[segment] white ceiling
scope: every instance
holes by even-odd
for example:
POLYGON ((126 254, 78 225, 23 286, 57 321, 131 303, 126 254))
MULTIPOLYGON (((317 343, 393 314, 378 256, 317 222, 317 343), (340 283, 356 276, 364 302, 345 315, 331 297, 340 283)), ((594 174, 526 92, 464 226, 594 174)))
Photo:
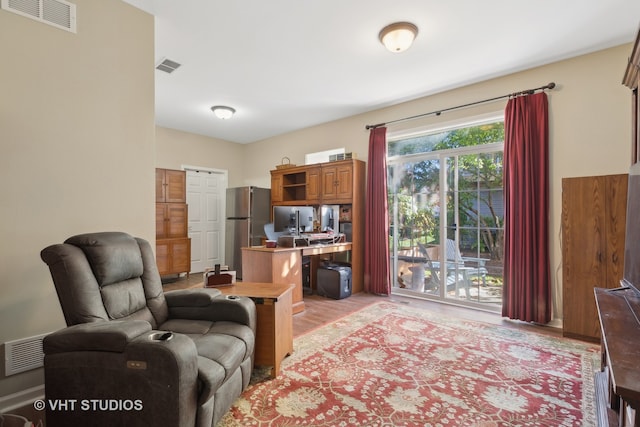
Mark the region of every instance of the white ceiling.
POLYGON ((377 109, 453 88, 633 41, 640 22, 640 0, 263 0, 123 0, 156 16, 155 53, 156 65, 166 57, 183 65, 171 74, 155 70, 156 125, 241 143, 248 143, 295 130, 377 109), (410 21, 418 26, 419 34, 412 48, 402 54, 387 52, 378 39, 380 28, 397 21, 410 21), (238 111, 232 119, 224 121, 214 117, 209 107, 220 104, 231 106, 238 111))

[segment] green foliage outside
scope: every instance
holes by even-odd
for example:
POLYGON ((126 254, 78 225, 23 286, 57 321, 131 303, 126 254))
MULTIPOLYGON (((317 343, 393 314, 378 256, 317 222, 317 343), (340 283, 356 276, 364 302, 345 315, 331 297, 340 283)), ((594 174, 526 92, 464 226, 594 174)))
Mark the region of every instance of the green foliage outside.
MULTIPOLYGON (((493 260, 502 260, 503 248, 503 210, 502 187, 503 156, 502 151, 484 154, 458 155, 458 194, 459 228, 462 237, 466 231, 480 230, 480 252, 489 254, 493 260)), ((401 248, 416 241, 427 243, 440 240, 438 222, 438 201, 431 196, 438 193, 440 181, 440 162, 435 159, 415 162, 408 161, 391 167, 389 177, 389 205, 391 210, 394 195, 397 199, 398 213, 397 235, 401 248), (419 207, 415 194, 422 194, 419 207)), ((488 144, 504 141, 504 122, 498 122, 397 141, 389 142, 389 156, 404 155, 488 144)), ((447 195, 447 224, 454 224, 454 194, 451 190, 447 195)), ((447 178, 449 188, 453 188, 455 170, 452 163, 446 166, 449 174, 447 178)), ((471 246, 478 239, 461 239, 471 246)), ((450 161, 454 161, 455 157, 449 157, 450 161)))

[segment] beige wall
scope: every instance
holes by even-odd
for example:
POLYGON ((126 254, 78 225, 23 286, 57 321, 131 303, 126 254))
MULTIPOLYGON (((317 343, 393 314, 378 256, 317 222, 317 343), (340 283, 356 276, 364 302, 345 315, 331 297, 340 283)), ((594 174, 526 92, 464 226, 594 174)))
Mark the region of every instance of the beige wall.
MULTIPOLYGON (((52 331, 64 327, 64 321, 47 266, 40 259, 39 252, 47 245, 60 242, 73 234, 103 230, 123 230, 148 239, 155 239, 154 206, 154 41, 153 18, 119 0, 74 0, 77 7, 77 35, 0 9, 0 150, 0 193, 2 197, 0 210, 0 343, 52 331)), ((4 369, 0 369, 0 396, 42 384, 42 369, 4 378, 4 369)))
MULTIPOLYGON (((357 154, 359 158, 366 160, 369 134, 364 126, 473 102, 524 89, 540 86, 552 81, 557 83, 556 89, 548 92, 550 108, 550 136, 553 189, 559 186, 559 177, 606 174, 624 172, 628 168, 630 155, 630 91, 620 84, 631 48, 630 44, 613 48, 475 84, 382 109, 271 138, 251 144, 245 159, 247 167, 245 179, 266 180, 270 169, 284 156, 288 156, 292 163, 304 164, 304 153, 342 147, 357 154)), ((425 119, 389 126, 389 132, 457 120, 463 117, 504 110, 506 99, 480 106, 462 109, 425 119)))
POLYGON ((244 155, 247 148, 243 145, 176 130, 165 128, 157 126, 156 131, 156 164, 157 168, 175 169, 179 170, 186 166, 194 166, 211 169, 224 170, 228 171, 228 187, 247 185, 243 179, 244 155))
MULTIPOLYGON (((558 319, 562 317, 561 285, 562 281, 560 236, 561 200, 561 178, 566 177, 626 173, 630 163, 630 91, 620 84, 631 48, 629 44, 476 84, 360 115, 268 139, 251 145, 245 158, 246 168, 245 179, 268 185, 269 171, 286 154, 292 163, 304 164, 304 153, 342 147, 357 154, 363 160, 367 160, 368 134, 364 126, 461 105, 555 82, 558 87, 548 93, 550 108, 550 174, 551 190, 550 211, 552 285, 554 289, 554 317, 558 319)), ((389 127, 389 132, 398 132, 400 129, 441 123, 488 112, 505 110, 506 100, 460 110, 423 120, 417 120, 389 127)))

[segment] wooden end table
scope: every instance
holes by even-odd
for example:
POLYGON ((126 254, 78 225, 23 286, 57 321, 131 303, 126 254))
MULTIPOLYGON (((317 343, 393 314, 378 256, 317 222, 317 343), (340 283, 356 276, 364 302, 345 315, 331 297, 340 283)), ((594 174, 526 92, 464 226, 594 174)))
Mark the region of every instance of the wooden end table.
POLYGON ((256 303, 257 321, 255 351, 255 366, 272 366, 271 377, 275 378, 279 373, 281 361, 287 356, 293 353, 292 291, 295 285, 288 285, 268 283, 246 282, 237 282, 231 286, 217 287, 223 294, 249 297, 256 303))

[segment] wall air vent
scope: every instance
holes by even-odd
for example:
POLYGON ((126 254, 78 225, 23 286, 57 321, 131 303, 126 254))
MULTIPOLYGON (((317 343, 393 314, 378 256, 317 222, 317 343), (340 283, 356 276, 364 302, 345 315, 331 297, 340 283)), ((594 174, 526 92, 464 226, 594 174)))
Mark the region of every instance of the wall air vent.
POLYGON ((22 339, 6 342, 4 343, 5 351, 5 376, 11 375, 41 367, 43 366, 44 355, 43 350, 43 340, 46 334, 22 339))
POLYGON ((62 0, 1 0, 0 5, 2 9, 36 20, 76 34, 76 5, 62 0))
POLYGON ((159 63, 156 67, 156 69, 163 71, 167 73, 171 73, 181 66, 182 65, 174 61, 167 59, 165 59, 159 63))

